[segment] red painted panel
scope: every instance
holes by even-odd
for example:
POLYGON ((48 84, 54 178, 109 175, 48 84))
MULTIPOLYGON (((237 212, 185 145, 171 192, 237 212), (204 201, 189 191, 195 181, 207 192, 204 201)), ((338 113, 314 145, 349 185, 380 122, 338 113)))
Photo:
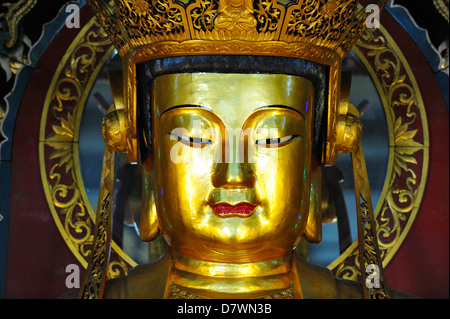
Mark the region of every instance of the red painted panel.
MULTIPOLYGON (((47 92, 53 75, 61 58, 79 30, 63 28, 49 46, 37 64, 25 90, 16 120, 13 139, 12 158, 10 213, 6 289, 6 298, 55 298, 67 291, 65 283, 66 276, 65 269, 68 264, 77 263, 76 259, 67 246, 57 228, 46 201, 42 185, 39 168, 38 145, 41 114, 47 92)), ((81 10, 81 26, 93 16, 87 6, 81 10)))
POLYGON ((449 192, 449 159, 448 155, 449 137, 449 114, 438 83, 427 61, 415 43, 398 22, 385 12, 381 16, 381 22, 389 31, 402 50, 411 67, 420 88, 427 114, 430 137, 430 144, 429 169, 427 183, 422 202, 415 221, 408 235, 386 270, 387 281, 390 287, 406 291, 424 298, 449 298, 449 292, 449 192))

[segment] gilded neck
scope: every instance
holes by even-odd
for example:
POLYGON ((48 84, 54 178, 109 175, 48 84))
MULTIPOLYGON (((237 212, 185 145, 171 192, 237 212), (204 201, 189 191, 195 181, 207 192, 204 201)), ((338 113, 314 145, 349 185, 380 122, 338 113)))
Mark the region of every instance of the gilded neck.
POLYGON ((188 258, 173 252, 172 283, 195 293, 207 297, 219 297, 226 298, 227 296, 235 298, 240 295, 244 298, 251 298, 266 295, 280 290, 287 289, 291 285, 290 272, 290 256, 275 260, 260 262, 235 264, 237 263, 224 263, 200 261, 188 258))

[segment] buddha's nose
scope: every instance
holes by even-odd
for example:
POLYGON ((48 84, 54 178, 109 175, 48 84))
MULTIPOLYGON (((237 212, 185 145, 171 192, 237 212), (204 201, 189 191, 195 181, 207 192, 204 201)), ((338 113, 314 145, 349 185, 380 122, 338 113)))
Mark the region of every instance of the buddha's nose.
POLYGON ((251 163, 245 163, 233 162, 231 163, 216 163, 214 171, 212 175, 212 183, 214 187, 219 188, 252 188, 255 186, 256 178, 253 171, 251 163))
POLYGON ((252 188, 255 186, 256 178, 253 167, 249 160, 252 156, 249 153, 249 143, 247 134, 243 131, 227 131, 226 138, 221 144, 222 150, 217 154, 221 155, 217 157, 218 161, 215 163, 212 178, 212 183, 215 188, 252 188))

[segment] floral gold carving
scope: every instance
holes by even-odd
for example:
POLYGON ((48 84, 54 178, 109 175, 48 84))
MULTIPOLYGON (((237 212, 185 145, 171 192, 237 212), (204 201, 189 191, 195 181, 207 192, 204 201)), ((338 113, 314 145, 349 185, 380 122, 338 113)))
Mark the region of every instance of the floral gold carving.
MULTIPOLYGON (((386 30, 383 28, 367 30, 354 48, 358 55, 364 62, 376 85, 383 103, 390 133, 389 149, 390 149, 388 170, 384 187, 375 212, 375 216, 377 227, 376 232, 381 258, 385 267, 390 261, 403 241, 410 228, 419 209, 426 181, 428 166, 428 127, 424 104, 416 81, 413 73, 402 53, 386 30)), ((329 267, 337 276, 347 279, 356 280, 361 277, 357 246, 355 242, 336 260, 329 267)))
MULTIPOLYGON (((92 247, 94 239, 93 231, 95 226, 95 214, 88 201, 81 177, 78 156, 78 133, 81 116, 91 86, 101 67, 111 55, 112 51, 111 43, 97 21, 93 19, 87 24, 74 41, 61 61, 55 74, 48 92, 41 120, 40 145, 40 162, 43 185, 49 206, 58 227, 66 242, 83 266, 87 268, 87 261, 90 257, 92 247)), ((109 275, 116 276, 126 273, 131 266, 129 257, 125 262, 121 256, 122 252, 118 254, 114 252, 110 267, 109 275)), ((114 250, 119 250, 114 244, 114 250)))

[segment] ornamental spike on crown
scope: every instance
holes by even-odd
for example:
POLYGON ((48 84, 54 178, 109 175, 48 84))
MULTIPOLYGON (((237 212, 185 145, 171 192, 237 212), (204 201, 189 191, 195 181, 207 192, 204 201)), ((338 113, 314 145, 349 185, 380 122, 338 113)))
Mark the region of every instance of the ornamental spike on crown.
MULTIPOLYGON (((326 52, 336 55, 340 58, 345 56, 365 30, 367 14, 365 7, 358 4, 358 0, 177 0, 87 0, 121 56, 126 56, 136 50, 143 60, 151 58, 153 54, 164 56, 195 54, 235 54, 274 55, 300 57, 305 50, 309 52, 309 56, 326 52), (238 43, 242 41, 255 46, 243 52, 238 43), (279 54, 274 54, 277 50, 272 49, 267 52, 266 47, 280 47, 279 54), (285 50, 286 45, 291 45, 290 50, 285 50), (176 49, 179 44, 183 49, 176 49), (201 42, 203 50, 198 47, 201 42)), ((389 0, 377 0, 376 4, 382 9, 389 0)))

